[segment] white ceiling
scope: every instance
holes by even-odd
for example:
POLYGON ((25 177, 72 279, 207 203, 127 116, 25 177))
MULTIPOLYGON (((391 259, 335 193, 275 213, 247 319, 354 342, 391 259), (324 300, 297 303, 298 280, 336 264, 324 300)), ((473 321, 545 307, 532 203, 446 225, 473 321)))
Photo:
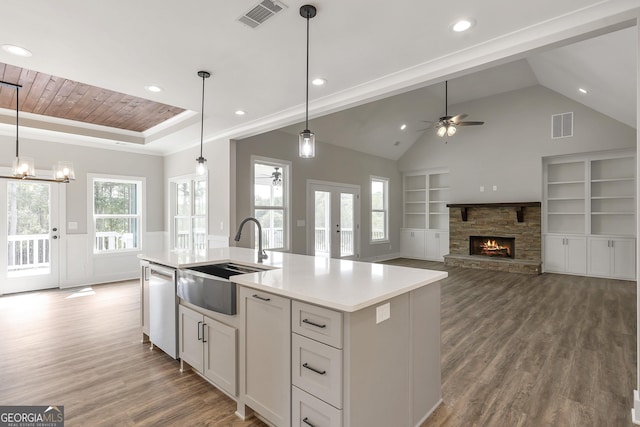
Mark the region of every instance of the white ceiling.
MULTIPOLYGON (((317 0, 318 16, 311 20, 310 76, 322 76, 329 81, 323 88, 310 87, 310 113, 313 118, 361 105, 362 112, 357 120, 339 114, 318 119, 317 138, 394 159, 411 144, 411 138, 397 137, 392 127, 357 139, 378 114, 395 127, 404 121, 437 118, 443 111, 442 85, 426 87, 450 78, 450 104, 538 83, 571 97, 570 85, 582 78, 593 96, 588 105, 635 126, 635 99, 630 98, 637 77, 628 64, 635 66, 635 50, 626 39, 613 46, 603 41, 602 56, 593 54, 594 45, 537 55, 521 54, 551 44, 556 45, 564 38, 581 39, 609 25, 628 27, 638 12, 637 0, 538 0, 534 2, 515 2, 511 0, 459 0, 454 7, 441 8, 435 1, 405 0, 386 2, 359 0, 317 0), (468 33, 456 34, 447 27, 461 16, 474 18, 477 24, 468 33), (525 56, 529 59, 457 79, 465 74, 525 56), (425 89, 403 94, 399 103, 385 97, 421 87, 425 89), (472 79, 482 77, 486 83, 479 85, 472 79), (332 124, 324 135, 321 131, 330 120, 332 124)), ((18 58, 0 50, 0 61, 192 110, 187 114, 141 135, 146 142, 142 150, 160 153, 175 152, 199 144, 199 115, 202 80, 196 74, 201 69, 213 72, 207 83, 205 114, 205 139, 240 138, 298 123, 304 118, 305 20, 297 12, 303 1, 285 0, 286 9, 255 30, 240 23, 236 19, 259 2, 247 0, 224 1, 115 0, 103 2, 80 0, 4 0, 3 5, 3 24, 0 28, 0 44, 16 44, 34 52, 31 58, 18 58), (165 89, 160 95, 147 92, 143 87, 153 83, 165 89), (235 109, 247 110, 246 116, 234 115, 235 109)), ((59 133, 37 130, 38 137, 72 142, 116 144, 118 137, 103 138, 85 126, 74 132, 59 133)), ((634 28, 627 37, 637 41, 634 28)))

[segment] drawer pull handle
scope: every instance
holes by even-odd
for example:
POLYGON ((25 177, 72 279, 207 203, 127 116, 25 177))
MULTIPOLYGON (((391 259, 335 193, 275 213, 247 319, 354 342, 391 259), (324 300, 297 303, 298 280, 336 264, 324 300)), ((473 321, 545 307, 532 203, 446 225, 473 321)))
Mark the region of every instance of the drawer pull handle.
POLYGON ((305 417, 302 421, 306 424, 310 426, 311 427, 315 427, 314 424, 311 423, 308 419, 308 417, 305 417))
POLYGON ((306 363, 305 364, 304 362, 303 367, 312 371, 320 375, 325 375, 326 373, 326 371, 324 370, 321 371, 315 368, 310 366, 306 363))
POLYGON ((319 324, 309 320, 305 318, 305 319, 302 320, 302 322, 319 328, 325 328, 326 326, 326 324, 319 324))
POLYGON ((270 302, 270 298, 265 298, 260 296, 256 294, 254 294, 253 297, 254 298, 264 301, 268 302, 269 300, 270 302))

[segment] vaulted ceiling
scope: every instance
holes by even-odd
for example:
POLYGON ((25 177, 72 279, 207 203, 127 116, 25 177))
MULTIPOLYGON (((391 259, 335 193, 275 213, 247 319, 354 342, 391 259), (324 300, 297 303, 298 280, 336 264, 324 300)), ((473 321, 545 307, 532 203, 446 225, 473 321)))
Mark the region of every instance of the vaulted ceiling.
MULTIPOLYGON (((150 152, 169 153, 199 144, 201 81, 196 72, 202 69, 213 73, 206 86, 205 127, 206 140, 240 138, 298 123, 304 116, 305 21, 297 12, 303 1, 282 1, 282 10, 255 29, 237 20, 260 2, 241 0, 230 2, 116 1, 105 2, 30 0, 8 0, 3 3, 3 24, 0 28, 0 44, 18 45, 32 51, 31 57, 16 57, 0 49, 0 63, 25 71, 34 84, 50 75, 46 88, 59 86, 55 94, 42 90, 43 101, 26 101, 24 105, 41 105, 25 115, 26 136, 30 128, 46 130, 58 140, 68 137, 76 144, 123 144, 150 152), (60 124, 42 114, 55 109, 66 112, 60 124), (103 105, 87 116, 88 104, 111 99, 111 110, 103 105), (152 84, 161 87, 163 92, 153 93, 144 89, 152 84), (246 110, 243 116, 234 115, 235 110, 246 110), (58 95, 70 103, 63 107, 58 95)), ((635 126, 635 104, 629 84, 635 86, 637 79, 620 70, 625 67, 596 67, 625 56, 624 64, 635 64, 637 47, 603 42, 594 53, 595 45, 574 49, 565 45, 634 25, 639 8, 636 0, 542 0, 531 2, 459 0, 454 8, 438 8, 434 1, 410 0, 391 2, 324 0, 316 4, 319 13, 311 22, 310 76, 327 78, 327 85, 310 88, 310 115, 317 118, 318 128, 323 129, 322 120, 345 124, 341 136, 357 132, 346 125, 362 122, 338 113, 358 106, 370 120, 379 111, 394 127, 404 112, 412 120, 434 120, 443 110, 442 81, 451 79, 450 104, 531 83, 543 85, 566 95, 573 90, 566 82, 574 83, 583 76, 592 87, 593 98, 579 101, 635 126), (466 33, 453 33, 448 26, 462 16, 473 18, 475 26, 466 33), (622 93, 612 87, 618 82, 628 88, 622 93)), ((11 133, 12 113, 3 90, 0 94, 0 132, 11 133)), ((377 153, 358 139, 342 137, 350 148, 377 153)), ((399 153, 384 149, 376 154, 396 159, 399 153)), ((397 140, 390 134, 379 133, 384 145, 397 140)), ((324 136, 318 139, 337 144, 329 129, 324 136)), ((634 26, 630 33, 631 43, 638 43, 634 26)))

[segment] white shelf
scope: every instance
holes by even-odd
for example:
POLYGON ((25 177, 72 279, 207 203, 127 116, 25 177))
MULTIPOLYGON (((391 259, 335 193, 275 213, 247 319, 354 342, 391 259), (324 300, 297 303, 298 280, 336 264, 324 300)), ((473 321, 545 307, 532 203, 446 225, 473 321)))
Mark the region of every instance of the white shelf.
POLYGON ((580 200, 584 201, 586 199, 583 197, 558 197, 556 198, 547 198, 547 201, 565 201, 576 200, 580 200))
MULTIPOLYGON (((635 199, 635 197, 633 196, 594 196, 590 198, 593 200, 605 200, 610 199, 608 200, 615 199, 635 199)), ((553 199, 549 199, 547 200, 551 200, 553 199)))
POLYGON ((618 182, 633 181, 636 179, 632 177, 628 177, 630 178, 618 178, 598 179, 592 179, 591 181, 592 183, 603 182, 618 182))
POLYGON ((592 210, 591 214, 594 215, 635 215, 635 213, 634 212, 622 211, 614 211, 606 212, 608 211, 597 212, 593 212, 592 210))
POLYGON ((423 189, 406 189, 403 191, 408 192, 424 192, 428 189, 424 188, 421 188, 423 189))
POLYGON ((575 184, 583 184, 587 181, 581 180, 577 180, 573 181, 563 181, 549 182, 546 184, 551 185, 556 185, 575 184))
POLYGON ((586 213, 583 211, 581 212, 547 212, 548 215, 583 215, 586 213))
POLYGON ((431 187, 433 188, 429 188, 429 191, 447 190, 450 188, 448 187, 431 187))

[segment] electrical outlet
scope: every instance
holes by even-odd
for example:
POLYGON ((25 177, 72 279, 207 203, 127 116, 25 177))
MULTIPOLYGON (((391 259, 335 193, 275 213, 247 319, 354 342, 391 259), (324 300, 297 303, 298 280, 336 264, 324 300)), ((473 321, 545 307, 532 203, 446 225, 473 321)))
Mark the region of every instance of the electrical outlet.
POLYGON ((377 307, 376 308, 376 324, 378 324, 390 318, 390 303, 386 303, 382 305, 377 307))
POLYGON ((221 231, 224 230, 224 222, 222 221, 220 221, 220 229, 221 231))

